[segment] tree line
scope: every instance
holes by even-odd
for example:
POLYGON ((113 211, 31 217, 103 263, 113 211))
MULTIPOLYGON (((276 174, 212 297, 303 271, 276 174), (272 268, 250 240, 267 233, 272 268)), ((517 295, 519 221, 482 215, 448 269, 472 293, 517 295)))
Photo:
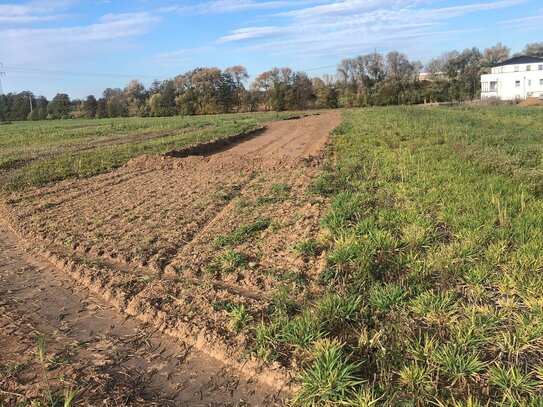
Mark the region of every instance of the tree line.
MULTIPOLYGON (((395 51, 386 54, 372 53, 342 60, 338 65, 336 74, 310 78, 305 72, 295 71, 288 67, 271 69, 256 76, 248 87, 249 74, 243 66, 234 66, 221 70, 217 68, 198 68, 164 81, 155 80, 147 89, 139 80, 131 80, 124 89, 107 87, 99 98, 91 95, 82 100, 72 99, 65 93, 59 93, 50 101, 29 91, 0 95, 0 121, 60 119, 67 118, 107 118, 137 116, 197 115, 265 110, 301 110, 309 108, 329 108, 417 104, 429 102, 457 102, 478 98, 480 94, 480 75, 489 72, 490 67, 511 57, 511 50, 499 43, 482 51, 476 48, 447 52, 427 62, 424 79, 420 77, 423 66, 419 61, 410 61, 405 54, 395 51)), ((543 43, 528 44, 519 55, 543 57, 543 43)))

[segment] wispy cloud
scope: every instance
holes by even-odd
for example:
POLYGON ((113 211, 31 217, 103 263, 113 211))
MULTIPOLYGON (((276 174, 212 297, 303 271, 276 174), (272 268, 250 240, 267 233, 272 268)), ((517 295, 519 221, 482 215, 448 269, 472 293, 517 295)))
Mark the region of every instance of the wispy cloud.
POLYGON ((378 8, 391 7, 398 7, 402 5, 402 3, 410 3, 396 0, 343 0, 345 1, 330 2, 327 4, 304 8, 282 13, 282 15, 286 16, 302 18, 317 18, 321 16, 341 15, 346 14, 359 13, 378 8))
POLYGON ((310 4, 322 3, 326 0, 300 0, 296 1, 276 0, 261 1, 249 0, 213 0, 193 5, 173 5, 160 8, 159 11, 164 12, 173 12, 181 14, 220 14, 231 13, 255 10, 270 10, 274 9, 299 7, 310 4))
MULTIPOLYGON (((502 21, 501 20, 500 25, 512 27, 525 30, 540 29, 543 25, 543 14, 540 15, 535 15, 522 18, 513 19, 502 21)), ((540 11, 543 13, 543 9, 540 11)))
MULTIPOLYGON (((443 35, 460 35, 460 30, 447 28, 447 20, 473 13, 516 6, 525 0, 498 0, 448 7, 435 7, 435 1, 427 0, 343 0, 300 8, 278 14, 284 19, 282 24, 238 28, 219 38, 217 42, 236 44, 239 52, 252 51, 266 51, 272 54, 303 55, 341 55, 348 51, 362 52, 370 47, 398 47, 402 41, 433 38, 443 35)), ((475 26, 471 31, 481 29, 475 26)))
POLYGON ((290 27, 248 27, 235 30, 230 34, 219 38, 219 42, 223 43, 232 42, 242 41, 260 38, 267 38, 280 36, 287 35, 294 30, 290 27))
POLYGON ((64 9, 71 5, 74 1, 66 0, 45 0, 43 1, 33 1, 21 4, 12 3, 0 4, 0 23, 5 24, 24 24, 58 20, 69 17, 69 14, 63 14, 64 9))
POLYGON ((0 30, 0 34, 4 40, 0 44, 0 55, 5 55, 3 62, 7 65, 13 65, 40 62, 41 67, 48 64, 59 64, 67 61, 71 62, 79 58, 88 58, 92 55, 100 55, 104 52, 121 46, 125 48, 130 47, 129 40, 147 32, 161 19, 146 12, 140 13, 107 14, 99 18, 96 22, 86 25, 57 28, 17 28, 0 30))
POLYGON ((211 46, 204 46, 200 47, 181 49, 177 50, 168 52, 160 53, 155 55, 154 58, 158 60, 167 66, 181 63, 185 62, 198 55, 200 55, 210 51, 213 49, 211 46))

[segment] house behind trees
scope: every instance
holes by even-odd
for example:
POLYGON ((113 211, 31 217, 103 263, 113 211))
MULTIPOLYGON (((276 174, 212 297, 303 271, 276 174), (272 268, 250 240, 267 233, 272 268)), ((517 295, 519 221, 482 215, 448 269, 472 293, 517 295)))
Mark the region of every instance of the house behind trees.
POLYGON ((530 97, 536 97, 543 98, 543 58, 535 56, 518 56, 496 64, 491 67, 491 73, 481 75, 481 99, 496 98, 503 100, 523 100, 530 97))

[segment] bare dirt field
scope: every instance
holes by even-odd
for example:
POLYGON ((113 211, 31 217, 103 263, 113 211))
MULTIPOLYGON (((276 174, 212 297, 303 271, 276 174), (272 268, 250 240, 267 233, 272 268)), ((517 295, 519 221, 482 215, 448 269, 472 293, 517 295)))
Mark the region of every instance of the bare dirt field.
MULTIPOLYGON (((261 134, 205 155, 177 158, 175 151, 167 156, 146 156, 134 159, 125 166, 107 174, 65 182, 9 196, 1 214, 10 221, 0 223, 0 309, 0 360, 7 366, 22 364, 20 368, 0 371, 0 400, 12 401, 44 390, 36 350, 37 337, 44 332, 50 337, 50 357, 67 361, 48 371, 55 386, 81 388, 81 398, 90 405, 109 396, 106 405, 170 404, 175 405, 272 405, 290 394, 288 376, 279 365, 262 369, 252 356, 247 331, 262 319, 286 281, 302 288, 309 277, 315 277, 325 261, 321 256, 305 258, 292 251, 296 244, 318 234, 318 222, 327 202, 310 194, 308 188, 316 172, 330 132, 340 122, 340 113, 325 113, 315 116, 269 123, 261 134), (232 310, 243 306, 248 314, 240 324, 232 310), (32 253, 24 248, 27 244, 33 247, 32 253)), ((300 288, 299 296, 308 295, 300 288)))

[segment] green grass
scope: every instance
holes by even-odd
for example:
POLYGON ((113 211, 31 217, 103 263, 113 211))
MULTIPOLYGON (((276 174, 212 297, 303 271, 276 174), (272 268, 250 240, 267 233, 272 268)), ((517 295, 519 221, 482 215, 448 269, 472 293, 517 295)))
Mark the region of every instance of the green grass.
POLYGON ((291 190, 291 186, 287 184, 283 183, 276 183, 271 186, 270 191, 270 195, 260 196, 257 200, 256 205, 263 205, 272 204, 292 198, 289 194, 291 190))
MULTIPOLYGON (((47 347, 45 335, 40 336, 38 341, 37 352, 43 373, 43 385, 44 389, 41 395, 33 400, 30 405, 35 406, 54 407, 59 406, 70 407, 75 400, 79 392, 78 388, 66 388, 53 391, 48 373, 48 370, 52 370, 70 362, 67 355, 58 355, 50 359, 47 356, 46 347, 47 347)), ((26 404, 24 400, 22 402, 25 406, 26 404)))
POLYGON ((305 257, 315 256, 319 253, 321 248, 319 244, 316 240, 312 239, 307 239, 299 242, 293 247, 292 251, 294 255, 299 256, 307 256, 305 257))
MULTIPOLYGON (((294 359, 301 365, 300 390, 294 400, 298 405, 367 405, 400 406, 543 406, 543 147, 543 109, 513 106, 449 108, 403 107, 377 108, 344 111, 344 121, 334 132, 332 158, 312 185, 311 192, 331 197, 332 203, 323 220, 327 263, 321 275, 308 282, 307 290, 295 313, 274 312, 254 331, 257 354, 267 361, 278 360, 289 366, 294 359), (331 342, 326 353, 320 348, 322 340, 331 342), (354 404, 355 395, 372 396, 354 404)), ((311 246, 297 248, 300 253, 313 251, 311 246)))
POLYGON ((29 122, 17 122, 0 127, 0 188, 4 190, 14 191, 75 177, 86 177, 109 171, 124 164, 132 158, 145 154, 158 154, 253 129, 263 122, 277 120, 298 115, 293 111, 283 113, 253 113, 183 117, 102 119, 98 120, 60 120, 29 122))
POLYGON ((231 307, 227 312, 231 319, 231 324, 233 329, 238 332, 242 331, 245 327, 253 318, 243 304, 239 304, 231 307))
POLYGON ((298 393, 293 400, 295 405, 311 407, 315 406, 338 405, 349 401, 353 398, 355 394, 353 390, 362 383, 357 377, 356 373, 360 366, 349 361, 349 357, 345 356, 342 351, 342 345, 335 342, 323 341, 316 344, 313 365, 305 369, 301 376, 302 386, 298 393))
POLYGON ((217 258, 212 266, 212 269, 220 272, 229 273, 233 272, 247 265, 247 258, 241 253, 229 250, 217 258))
POLYGON ((213 240, 213 244, 214 248, 218 249, 230 245, 238 245, 244 242, 251 236, 257 233, 266 229, 271 225, 269 219, 256 219, 254 222, 247 224, 242 225, 236 228, 231 234, 227 235, 219 235, 213 240))

